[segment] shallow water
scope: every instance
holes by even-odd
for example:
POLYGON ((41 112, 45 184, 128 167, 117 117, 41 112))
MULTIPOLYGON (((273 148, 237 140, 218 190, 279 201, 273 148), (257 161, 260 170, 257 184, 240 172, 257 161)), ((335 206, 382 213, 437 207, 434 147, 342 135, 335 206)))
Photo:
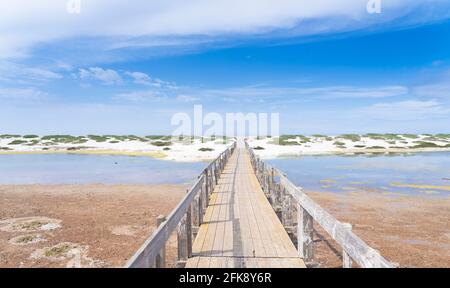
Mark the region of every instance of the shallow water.
POLYGON ((90 184, 94 183, 113 184, 175 184, 188 183, 194 181, 201 172, 208 165, 205 163, 183 163, 160 160, 149 157, 137 157, 110 155, 88 155, 66 154, 27 154, 25 155, 0 155, 0 184, 90 184))
POLYGON ((267 162, 287 174, 291 181, 307 190, 333 192, 352 192, 365 191, 396 195, 417 195, 440 196, 446 197, 450 196, 450 152, 435 152, 431 153, 372 155, 342 156, 332 155, 328 156, 304 156, 292 158, 281 158, 269 160, 267 162))

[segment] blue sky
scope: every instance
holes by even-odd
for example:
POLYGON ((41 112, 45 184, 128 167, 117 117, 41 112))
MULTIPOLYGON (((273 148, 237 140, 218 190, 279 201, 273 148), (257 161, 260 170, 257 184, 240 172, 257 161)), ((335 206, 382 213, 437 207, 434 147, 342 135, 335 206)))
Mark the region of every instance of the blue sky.
POLYGON ((81 0, 81 14, 67 14, 66 1, 44 0, 38 2, 5 0, 8 8, 0 11, 0 133, 77 134, 164 134, 173 131, 170 121, 173 114, 179 112, 192 113, 194 104, 203 104, 205 112, 280 112, 282 133, 326 134, 379 132, 394 133, 448 133, 450 125, 450 1, 436 0, 418 1, 382 0, 382 14, 368 14, 366 8, 367 0, 274 1, 265 0, 233 1, 131 1, 81 0))

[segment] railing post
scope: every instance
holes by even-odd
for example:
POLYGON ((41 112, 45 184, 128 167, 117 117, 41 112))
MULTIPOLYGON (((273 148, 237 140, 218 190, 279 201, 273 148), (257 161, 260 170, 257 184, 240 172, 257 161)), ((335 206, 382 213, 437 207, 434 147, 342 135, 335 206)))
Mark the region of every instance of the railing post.
POLYGON ((194 240, 198 232, 200 225, 200 211, 201 209, 200 205, 201 201, 200 200, 200 195, 197 195, 191 205, 192 215, 192 232, 194 240))
POLYGON ((204 177, 205 187, 205 195, 206 195, 205 199, 206 203, 205 203, 207 207, 209 204, 209 193, 210 195, 209 190, 210 192, 209 183, 209 172, 208 174, 209 169, 205 169, 204 171, 205 179, 204 177))
MULTIPOLYGON (((164 268, 166 265, 166 250, 165 246, 164 246, 156 257, 155 262, 155 267, 158 268, 164 268)), ((158 227, 166 221, 166 217, 163 215, 161 215, 157 217, 156 221, 157 227, 158 227)))
POLYGON ((297 241, 299 257, 302 258, 306 262, 312 262, 314 257, 313 236, 313 219, 311 215, 299 204, 297 204, 297 216, 298 220, 297 227, 297 241))
POLYGON ((177 236, 178 242, 178 255, 177 268, 184 268, 188 259, 192 256, 192 226, 191 209, 188 209, 186 213, 181 220, 178 226, 177 236))
MULTIPOLYGON (((352 268, 352 266, 353 262, 351 258, 345 250, 344 248, 342 253, 343 257, 343 268, 352 268)), ((350 232, 352 229, 352 225, 349 223, 343 223, 344 227, 348 229, 349 229, 350 232)))

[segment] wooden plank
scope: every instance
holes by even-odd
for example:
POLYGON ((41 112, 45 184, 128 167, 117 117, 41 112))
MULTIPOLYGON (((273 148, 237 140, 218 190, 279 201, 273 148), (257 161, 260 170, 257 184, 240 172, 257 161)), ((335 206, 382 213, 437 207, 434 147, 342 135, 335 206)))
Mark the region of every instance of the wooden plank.
MULTIPOLYGON (((127 268, 140 268, 151 267, 155 261, 157 256, 164 247, 171 234, 176 228, 178 224, 187 212, 194 199, 202 189, 203 186, 207 187, 208 191, 212 189, 211 184, 212 183, 211 178, 210 171, 205 171, 198 179, 189 191, 190 191, 177 206, 168 217, 166 222, 163 223, 144 243, 132 257, 127 262, 125 266, 127 268)), ((235 149, 236 142, 219 155, 219 157, 210 164, 206 170, 216 167, 219 160, 223 164, 235 149)), ((192 241, 188 241, 190 246, 192 241)), ((189 219, 189 224, 192 219, 189 219)))
POLYGON ((194 258, 189 259, 186 267, 282 267, 283 263, 288 266, 305 267, 304 263, 298 258, 296 249, 290 239, 270 205, 254 173, 249 154, 244 148, 238 146, 226 165, 218 183, 213 192, 216 202, 213 209, 208 208, 194 244, 194 258), (285 262, 280 256, 287 257, 285 262))
POLYGON ((223 239, 222 252, 222 256, 234 256, 234 240, 233 227, 234 209, 234 177, 227 174, 224 178, 226 194, 226 201, 227 205, 225 208, 225 215, 223 231, 223 239))

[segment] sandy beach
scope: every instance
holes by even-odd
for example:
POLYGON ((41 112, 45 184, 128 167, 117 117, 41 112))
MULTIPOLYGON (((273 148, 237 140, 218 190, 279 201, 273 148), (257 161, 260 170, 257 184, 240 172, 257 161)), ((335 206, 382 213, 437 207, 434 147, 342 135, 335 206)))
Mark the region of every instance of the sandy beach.
MULTIPOLYGON (((154 230, 156 217, 161 214, 167 215, 181 199, 186 189, 183 185, 97 185, 28 185, 0 186, 0 267, 121 267, 154 230)), ((309 192, 309 195, 341 221, 352 223, 354 232, 370 245, 381 252, 384 257, 405 267, 450 267, 450 229, 448 221, 450 217, 450 199, 432 199, 420 197, 396 197, 367 193, 350 193, 340 194, 309 192)), ((331 241, 316 224, 316 260, 320 267, 339 267, 341 254, 339 246, 331 241)), ((173 266, 176 256, 176 237, 172 237, 167 248, 169 266, 173 266)))
MULTIPOLYGON (((450 267, 450 198, 427 198, 419 196, 389 196, 370 192, 344 193, 306 192, 309 196, 339 220, 353 225, 353 231, 370 246, 379 251, 386 259, 397 264, 401 267, 450 267)), ((315 224, 316 250, 315 259, 321 267, 341 267, 342 252, 339 247, 319 226, 315 224)))
MULTIPOLYGON (((0 186, 0 267, 122 267, 155 228, 156 217, 161 214, 168 215, 184 195, 186 187, 179 185, 94 185, 58 185, 0 186)), ((176 237, 170 240, 167 249, 169 266, 174 264, 170 259, 175 259, 176 249, 176 237)))

